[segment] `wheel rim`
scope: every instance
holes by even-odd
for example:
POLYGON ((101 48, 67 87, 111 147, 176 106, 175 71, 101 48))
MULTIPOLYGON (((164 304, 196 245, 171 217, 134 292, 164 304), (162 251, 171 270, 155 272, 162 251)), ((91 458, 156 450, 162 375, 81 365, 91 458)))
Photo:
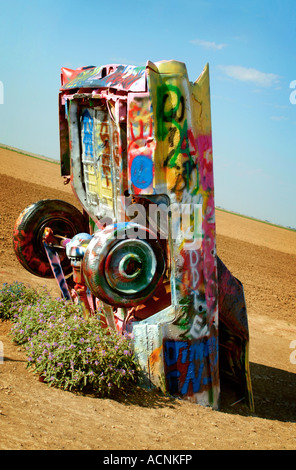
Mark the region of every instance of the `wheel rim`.
POLYGON ((163 251, 159 242, 145 227, 127 222, 120 225, 116 224, 95 233, 86 250, 83 258, 82 269, 86 284, 94 296, 108 304, 117 307, 130 307, 144 302, 150 298, 162 281, 166 265, 163 251))
POLYGON ((120 294, 132 294, 143 291, 151 282, 156 272, 156 259, 152 248, 145 242, 141 240, 125 240, 118 243, 112 248, 108 254, 105 265, 105 274, 108 284, 120 294))
MULTIPOLYGON (((77 208, 66 202, 61 200, 41 200, 25 208, 19 216, 15 224, 13 234, 13 245, 15 253, 21 265, 31 273, 40 277, 53 278, 54 275, 44 247, 43 238, 44 230, 47 226, 56 235, 72 239, 78 232, 84 232, 88 229, 88 225, 87 221, 77 208)), ((63 271, 67 275, 72 272, 71 264, 65 253, 64 249, 58 250, 63 271)))

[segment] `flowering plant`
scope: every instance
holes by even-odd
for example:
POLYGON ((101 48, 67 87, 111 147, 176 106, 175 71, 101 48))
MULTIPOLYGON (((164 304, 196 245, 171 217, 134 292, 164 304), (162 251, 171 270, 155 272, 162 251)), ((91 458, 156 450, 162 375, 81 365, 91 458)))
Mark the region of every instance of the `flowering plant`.
MULTIPOLYGON (((13 339, 16 343, 25 346, 28 358, 28 367, 40 376, 50 385, 69 390, 90 390, 102 397, 111 395, 130 384, 137 381, 138 366, 136 362, 129 338, 116 331, 104 328, 101 325, 99 316, 95 315, 85 319, 80 306, 69 301, 51 298, 49 294, 44 291, 35 297, 30 297, 28 303, 24 294, 19 301, 14 300, 13 308, 10 313, 12 322, 11 334, 13 339)), ((4 286, 7 298, 8 287, 4 286)), ((7 299, 5 306, 10 305, 7 299)), ((26 291, 26 287, 22 287, 22 291, 26 291)), ((4 317, 9 317, 8 311, 4 317)), ((14 288, 10 292, 15 293, 14 288)))
POLYGON ((4 320, 8 320, 12 318, 13 314, 23 305, 27 305, 36 302, 38 299, 45 291, 44 289, 40 289, 40 293, 35 289, 26 286, 22 283, 17 281, 12 284, 4 283, 0 292, 0 319, 4 320))

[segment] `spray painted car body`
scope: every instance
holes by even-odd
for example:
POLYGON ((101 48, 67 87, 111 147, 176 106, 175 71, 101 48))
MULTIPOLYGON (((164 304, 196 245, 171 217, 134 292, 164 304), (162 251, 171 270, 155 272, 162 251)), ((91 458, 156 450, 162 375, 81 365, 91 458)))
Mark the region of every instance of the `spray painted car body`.
MULTIPOLYGON (((146 387, 159 387, 162 391, 214 408, 219 408, 222 381, 228 377, 238 393, 238 398, 244 398, 252 410, 253 402, 248 357, 249 333, 243 287, 216 255, 215 214, 209 75, 208 65, 194 84, 189 81, 185 64, 175 61, 164 61, 156 63, 148 62, 145 67, 124 66, 115 64, 74 70, 62 69, 59 99, 61 162, 61 173, 71 185, 80 202, 89 225, 88 232, 62 238, 76 279, 74 290, 88 311, 102 309, 108 325, 130 334, 142 369, 142 384, 146 387)), ((47 234, 43 239, 49 261, 54 257, 54 233, 51 229, 52 240, 47 234)), ((61 263, 55 270, 58 281, 65 280, 61 263)), ((15 247, 20 245, 17 227, 15 233, 15 247)))

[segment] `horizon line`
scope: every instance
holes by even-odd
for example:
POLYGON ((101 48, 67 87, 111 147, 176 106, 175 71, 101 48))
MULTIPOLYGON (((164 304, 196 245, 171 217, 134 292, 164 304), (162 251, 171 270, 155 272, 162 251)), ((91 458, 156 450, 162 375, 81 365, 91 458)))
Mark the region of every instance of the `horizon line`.
MULTIPOLYGON (((267 220, 260 219, 249 215, 233 211, 229 209, 226 209, 220 206, 215 206, 215 210, 226 212, 235 215, 262 223, 270 225, 276 227, 291 231, 296 232, 296 227, 287 226, 279 224, 274 223, 267 220)), ((0 143, 0 149, 5 149, 27 156, 50 162, 57 164, 60 164, 60 160, 33 153, 25 150, 10 146, 6 144, 0 143)))

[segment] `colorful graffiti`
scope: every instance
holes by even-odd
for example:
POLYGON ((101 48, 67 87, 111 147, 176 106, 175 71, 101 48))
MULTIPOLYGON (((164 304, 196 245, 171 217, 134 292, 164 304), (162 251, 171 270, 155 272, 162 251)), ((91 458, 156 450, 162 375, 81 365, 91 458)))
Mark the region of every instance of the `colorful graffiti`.
POLYGON ((61 292, 64 299, 69 300, 71 300, 71 296, 69 291, 67 282, 64 276, 63 270, 60 261, 60 259, 55 249, 54 249, 45 242, 44 243, 44 247, 53 273, 58 283, 61 292))
POLYGON ((113 87, 125 90, 131 90, 135 91, 137 90, 141 91, 145 82, 145 67, 125 66, 118 66, 115 71, 108 76, 104 78, 100 78, 100 82, 97 84, 101 87, 107 86, 112 88, 113 87))
POLYGON ((196 148, 193 134, 191 129, 188 129, 188 121, 186 118, 185 97, 179 87, 169 84, 164 84, 157 88, 157 106, 156 113, 158 126, 157 131, 157 138, 162 141, 167 140, 168 153, 165 157, 164 162, 164 166, 170 168, 175 168, 178 172, 176 184, 172 187, 172 191, 177 191, 183 188, 189 189, 190 174, 195 166, 194 158, 196 155, 196 148))
POLYGON ((108 66, 96 67, 85 67, 75 70, 71 70, 66 68, 62 68, 62 86, 64 90, 84 87, 101 88, 107 87, 135 91, 145 91, 145 67, 135 66, 128 66, 113 64, 109 64, 108 66))
MULTIPOLYGON (((164 344, 164 359, 167 383, 170 393, 175 394, 180 392, 182 396, 191 396, 206 390, 211 391, 218 382, 212 383, 211 367, 210 364, 218 365, 218 340, 214 337, 206 336, 202 341, 166 341, 164 344)), ((213 402, 213 396, 209 399, 213 402)))
POLYGON ((82 141, 84 146, 84 150, 85 156, 90 158, 93 159, 93 119, 90 114, 88 110, 85 110, 82 116, 82 124, 83 130, 82 128, 83 137, 82 141))
MULTIPOLYGON (((205 167, 212 172, 209 167, 212 157, 211 130, 208 96, 209 83, 207 68, 198 84, 192 86, 187 78, 186 68, 177 64, 165 63, 159 65, 159 74, 150 71, 150 85, 155 87, 151 101, 156 127, 156 142, 154 160, 162 162, 158 171, 164 173, 162 180, 166 185, 166 192, 172 201, 182 204, 202 204, 202 209, 201 242, 196 249, 187 250, 183 239, 175 241, 172 247, 172 257, 179 261, 180 269, 177 263, 173 268, 173 275, 171 281, 175 295, 176 315, 170 326, 165 329, 164 342, 177 345, 187 342, 192 350, 199 350, 206 339, 218 343, 217 274, 213 185, 207 184, 200 169, 205 167), (197 93, 200 107, 197 120, 194 112, 197 93)), ((198 366, 189 365, 185 367, 182 361, 176 361, 176 369, 172 374, 174 378, 174 388, 182 395, 192 396, 198 401, 197 395, 203 396, 207 393, 209 403, 214 406, 219 392, 218 347, 210 357, 205 352, 198 366), (203 380, 193 387, 185 388, 184 369, 193 375, 193 369, 199 371, 194 373, 197 378, 202 369, 203 380)), ((192 216, 192 227, 195 220, 192 216)), ((166 381, 168 376, 165 371, 166 381)))
POLYGON ((141 96, 137 95, 132 97, 129 101, 128 120, 128 148, 127 150, 130 186, 130 192, 136 194, 144 193, 149 195, 153 190, 153 175, 154 171, 153 152, 153 116, 150 107, 150 101, 147 95, 141 96))

